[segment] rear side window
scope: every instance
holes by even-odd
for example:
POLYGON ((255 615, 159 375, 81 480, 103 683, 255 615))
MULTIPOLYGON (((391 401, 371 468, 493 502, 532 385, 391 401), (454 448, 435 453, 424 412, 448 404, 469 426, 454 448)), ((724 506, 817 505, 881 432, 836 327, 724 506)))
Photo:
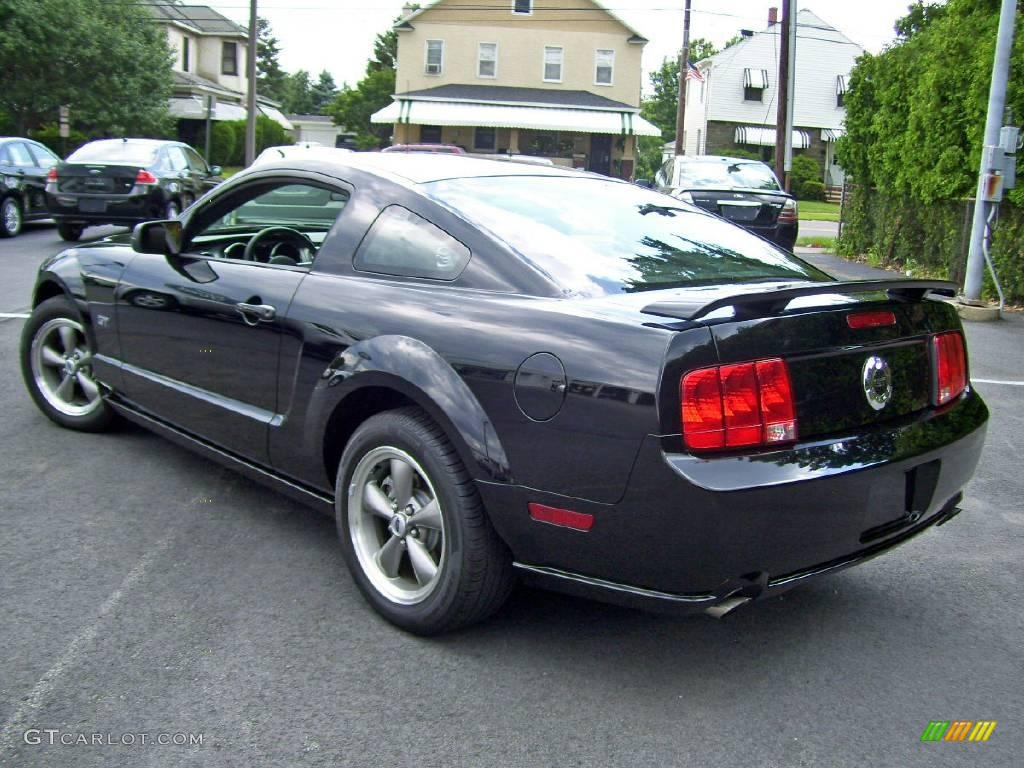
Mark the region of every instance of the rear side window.
POLYGON ((379 215, 361 244, 354 260, 354 268, 360 271, 399 276, 415 277, 449 281, 456 279, 468 264, 471 254, 467 247, 442 230, 416 214, 400 206, 394 205, 388 207, 379 215))
POLYGON ((42 168, 49 168, 59 163, 59 159, 55 155, 45 148, 39 145, 32 144, 27 145, 38 165, 42 168))

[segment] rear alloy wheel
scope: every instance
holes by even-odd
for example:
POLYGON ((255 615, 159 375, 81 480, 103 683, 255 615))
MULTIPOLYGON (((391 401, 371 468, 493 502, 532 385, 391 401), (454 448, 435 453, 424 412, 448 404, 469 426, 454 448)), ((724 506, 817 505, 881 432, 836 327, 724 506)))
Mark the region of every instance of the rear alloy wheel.
POLYGON ((83 431, 101 431, 111 423, 114 416, 110 406, 104 401, 102 391, 92 372, 93 349, 86 335, 77 310, 67 298, 60 296, 46 300, 35 309, 24 327, 21 345, 21 360, 23 377, 33 399, 46 416, 61 426, 83 431))
POLYGON ((21 206, 17 199, 9 196, 3 199, 2 203, 0 203, 0 236, 5 237, 15 237, 21 232, 23 221, 21 206))
POLYGON ((73 224, 65 222, 58 222, 57 226, 60 237, 64 240, 74 242, 80 240, 84 231, 84 225, 78 224, 73 224))
POLYGON ((405 408, 371 417, 352 435, 339 466, 336 506, 338 528, 346 561, 360 590, 377 611, 394 624, 415 634, 428 635, 449 631, 486 618, 501 606, 512 587, 511 556, 489 523, 473 483, 443 431, 421 409, 405 408))

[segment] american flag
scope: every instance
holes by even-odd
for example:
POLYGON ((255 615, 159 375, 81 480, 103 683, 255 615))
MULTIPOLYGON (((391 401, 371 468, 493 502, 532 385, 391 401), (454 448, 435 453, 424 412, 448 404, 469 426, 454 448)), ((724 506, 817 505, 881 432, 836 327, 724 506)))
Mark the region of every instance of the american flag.
POLYGON ((686 77, 687 80, 691 80, 699 82, 703 82, 705 78, 703 74, 692 61, 688 61, 688 67, 686 77))

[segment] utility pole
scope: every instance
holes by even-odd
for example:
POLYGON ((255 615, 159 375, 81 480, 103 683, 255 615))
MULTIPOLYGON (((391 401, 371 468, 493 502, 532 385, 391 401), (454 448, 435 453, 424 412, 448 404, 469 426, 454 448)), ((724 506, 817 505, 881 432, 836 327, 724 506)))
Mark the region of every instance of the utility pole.
POLYGON ((257 41, 257 0, 250 0, 250 9, 248 47, 246 66, 248 82, 247 105, 247 117, 245 155, 245 166, 251 165, 255 159, 256 137, 256 63, 257 41))
POLYGON ((798 22, 797 0, 791 0, 790 5, 789 44, 788 48, 786 116, 786 123, 784 135, 785 146, 784 151, 784 189, 791 192, 791 182, 793 151, 794 108, 795 98, 795 68, 798 22))
POLYGON ((674 154, 678 156, 685 154, 684 132, 686 99, 689 69, 689 53, 691 6, 691 0, 685 0, 684 12, 683 43, 680 53, 678 81, 676 130, 674 154))
POLYGON ((984 245, 986 224, 991 203, 993 181, 1002 164, 993 162, 998 154, 994 149, 1000 144, 1000 131, 1003 119, 1016 12, 1016 0, 1002 0, 997 39, 990 88, 982 154, 962 299, 965 304, 980 304, 984 267, 984 245))
POLYGON ((793 22, 791 16, 791 0, 783 0, 780 30, 780 51, 778 75, 778 93, 775 146, 775 172, 783 187, 787 189, 785 161, 787 136, 791 142, 791 131, 787 131, 788 104, 790 99, 789 86, 790 44, 790 26, 793 22))

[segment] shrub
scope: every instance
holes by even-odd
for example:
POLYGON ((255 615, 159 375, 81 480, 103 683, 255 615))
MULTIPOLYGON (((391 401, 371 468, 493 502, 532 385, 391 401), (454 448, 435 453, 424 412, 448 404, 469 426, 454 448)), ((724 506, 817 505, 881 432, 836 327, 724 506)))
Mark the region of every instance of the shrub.
POLYGON ((794 155, 791 173, 791 191, 799 200, 824 200, 824 186, 822 182, 822 170, 817 161, 807 155, 794 155))
POLYGON ((29 131, 30 138, 46 146, 63 159, 91 139, 79 131, 71 130, 68 139, 61 138, 59 134, 59 127, 55 124, 51 124, 29 131))
POLYGON ((227 122, 217 121, 211 124, 210 147, 210 157, 206 159, 212 165, 230 166, 234 158, 237 141, 235 129, 227 122))

